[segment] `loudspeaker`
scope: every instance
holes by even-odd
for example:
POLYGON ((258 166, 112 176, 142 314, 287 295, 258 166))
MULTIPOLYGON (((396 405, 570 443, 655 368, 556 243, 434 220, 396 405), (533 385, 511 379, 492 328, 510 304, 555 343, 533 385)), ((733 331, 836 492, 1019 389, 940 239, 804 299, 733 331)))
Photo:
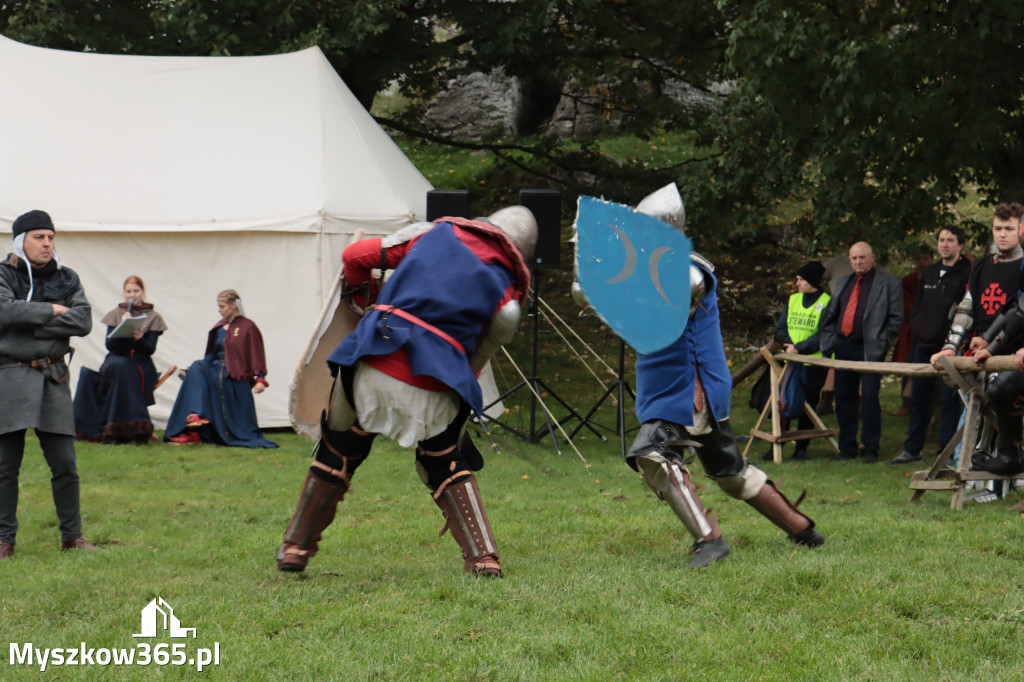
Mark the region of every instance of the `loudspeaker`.
POLYGON ((469 190, 441 190, 435 189, 427 192, 426 215, 426 220, 431 221, 443 217, 455 217, 468 218, 469 208, 469 190))
POLYGON ((538 236, 535 254, 533 261, 526 264, 531 267, 544 268, 558 268, 561 244, 561 228, 560 224, 561 204, 561 194, 558 190, 544 189, 520 189, 519 194, 519 204, 524 206, 532 212, 537 222, 538 228, 538 236))

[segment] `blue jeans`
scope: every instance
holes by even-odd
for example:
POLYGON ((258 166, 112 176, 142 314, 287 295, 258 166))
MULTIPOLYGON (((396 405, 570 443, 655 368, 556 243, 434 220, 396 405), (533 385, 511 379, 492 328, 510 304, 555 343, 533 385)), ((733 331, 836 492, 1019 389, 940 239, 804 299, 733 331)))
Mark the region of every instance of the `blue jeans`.
MULTIPOLYGON (((939 451, 944 448, 956 432, 961 410, 961 405, 957 394, 943 381, 936 377, 919 377, 912 380, 911 403, 908 430, 903 449, 910 454, 919 455, 925 443, 932 409, 932 400, 936 383, 939 387, 942 410, 939 437, 939 451)), ((932 355, 941 348, 922 347, 915 343, 912 350, 910 363, 928 363, 932 355)))
MULTIPOLYGON (((839 427, 838 441, 841 452, 856 455, 858 451, 857 442, 858 418, 858 401, 860 405, 861 439, 865 452, 878 454, 881 426, 881 411, 879 399, 881 375, 836 370, 834 394, 836 419, 839 427)), ((865 361, 863 343, 854 343, 840 336, 834 358, 841 360, 865 361)))

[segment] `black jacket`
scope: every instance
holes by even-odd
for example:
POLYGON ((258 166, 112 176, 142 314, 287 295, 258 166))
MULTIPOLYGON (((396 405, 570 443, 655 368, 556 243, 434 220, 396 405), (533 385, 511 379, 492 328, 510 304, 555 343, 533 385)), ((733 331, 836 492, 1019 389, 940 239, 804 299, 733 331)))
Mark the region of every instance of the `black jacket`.
POLYGON ((946 338, 952 319, 953 310, 964 295, 971 272, 971 262, 961 255, 958 261, 948 270, 944 276, 940 277, 941 263, 933 263, 924 270, 910 315, 910 328, 919 345, 937 348, 941 347, 946 338))

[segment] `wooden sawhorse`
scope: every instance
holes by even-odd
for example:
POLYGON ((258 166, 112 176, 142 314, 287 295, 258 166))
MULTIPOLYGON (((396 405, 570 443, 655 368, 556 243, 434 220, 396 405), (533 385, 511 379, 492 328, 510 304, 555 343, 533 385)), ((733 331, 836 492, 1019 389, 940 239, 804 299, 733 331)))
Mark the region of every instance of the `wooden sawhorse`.
POLYGON ((1004 476, 982 471, 971 471, 972 459, 978 437, 978 426, 983 414, 987 412, 986 427, 989 437, 994 417, 985 404, 984 391, 985 372, 976 372, 967 380, 946 356, 938 361, 947 374, 966 395, 965 415, 962 426, 939 455, 929 470, 916 472, 912 475, 909 487, 913 492, 910 501, 918 501, 926 491, 948 490, 953 492, 950 509, 962 510, 967 482, 981 480, 1013 480, 1021 476, 1004 476), (958 443, 962 443, 961 453, 955 469, 946 466, 954 454, 958 443))
POLYGON ((839 450, 834 431, 826 426, 812 407, 805 402, 804 407, 805 414, 809 417, 816 428, 808 430, 793 430, 782 433, 779 403, 779 389, 783 370, 780 364, 776 361, 768 347, 761 347, 760 352, 768 364, 770 373, 771 396, 755 425, 750 431, 750 437, 742 454, 746 458, 755 438, 767 441, 772 444, 773 461, 778 465, 782 460, 782 448, 785 443, 825 437, 834 452, 838 456, 839 450), (771 433, 760 430, 761 425, 770 409, 773 429, 771 433))

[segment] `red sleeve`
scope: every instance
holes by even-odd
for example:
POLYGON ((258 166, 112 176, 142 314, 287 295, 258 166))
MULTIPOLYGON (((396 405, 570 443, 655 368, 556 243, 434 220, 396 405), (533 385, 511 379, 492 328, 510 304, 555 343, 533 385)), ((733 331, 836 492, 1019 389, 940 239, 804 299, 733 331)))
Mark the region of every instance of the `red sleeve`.
MULTIPOLYGON (((357 286, 362 284, 371 279, 372 269, 381 268, 382 253, 381 238, 359 240, 345 248, 342 255, 345 276, 350 285, 357 286)), ((394 269, 401 261, 409 249, 417 240, 413 239, 387 248, 385 255, 385 269, 394 269)))
POLYGON ((346 280, 352 288, 359 286, 371 279, 372 269, 380 266, 381 254, 381 238, 359 240, 345 248, 342 255, 342 261, 346 280))
POLYGON ((415 239, 387 248, 382 255, 382 238, 362 239, 350 245, 343 251, 342 258, 344 277, 349 287, 355 289, 365 284, 369 284, 369 292, 360 292, 353 295, 353 301, 360 306, 365 306, 367 301, 376 301, 378 284, 372 277, 372 270, 382 268, 382 256, 384 259, 384 269, 394 269, 405 256, 415 239))

